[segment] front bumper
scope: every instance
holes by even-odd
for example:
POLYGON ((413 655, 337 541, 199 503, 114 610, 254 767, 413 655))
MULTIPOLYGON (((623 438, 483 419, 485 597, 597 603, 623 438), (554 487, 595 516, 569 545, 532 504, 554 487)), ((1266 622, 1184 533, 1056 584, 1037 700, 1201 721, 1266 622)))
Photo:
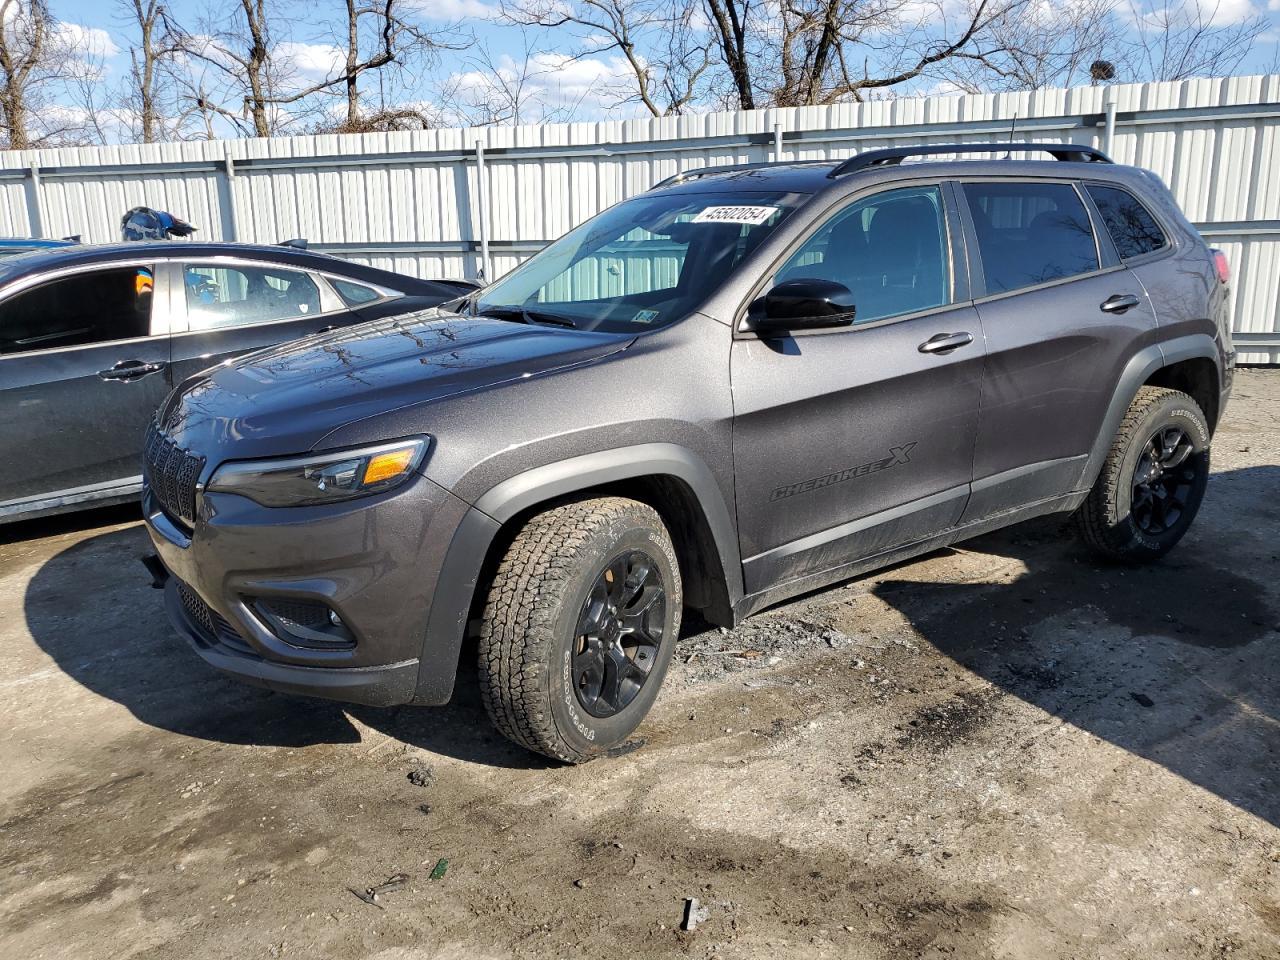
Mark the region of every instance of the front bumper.
POLYGON ((471 597, 461 595, 478 575, 478 561, 466 560, 477 567, 469 576, 446 571, 446 560, 461 528, 475 529, 472 508, 423 476, 390 493, 321 507, 267 508, 233 494, 203 494, 194 526, 188 530, 173 521, 144 488, 143 509, 149 534, 169 578, 165 588, 166 610, 173 624, 206 662, 247 682, 283 691, 382 706, 416 702, 445 702, 451 692, 463 625, 455 611, 466 608, 471 597), (348 648, 318 649, 287 642, 258 611, 262 600, 320 602, 339 615, 355 640, 348 648), (448 610, 445 629, 430 630, 448 610))

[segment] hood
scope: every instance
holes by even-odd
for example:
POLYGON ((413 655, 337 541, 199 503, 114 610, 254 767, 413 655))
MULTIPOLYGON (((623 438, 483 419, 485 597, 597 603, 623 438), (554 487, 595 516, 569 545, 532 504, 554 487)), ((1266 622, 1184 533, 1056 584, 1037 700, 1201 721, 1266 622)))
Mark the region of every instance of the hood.
POLYGON ((634 337, 463 316, 436 309, 369 322, 246 354, 187 379, 167 400, 160 414, 161 424, 179 446, 206 455, 211 461, 306 452, 337 428, 378 414, 594 360, 625 348, 634 337))

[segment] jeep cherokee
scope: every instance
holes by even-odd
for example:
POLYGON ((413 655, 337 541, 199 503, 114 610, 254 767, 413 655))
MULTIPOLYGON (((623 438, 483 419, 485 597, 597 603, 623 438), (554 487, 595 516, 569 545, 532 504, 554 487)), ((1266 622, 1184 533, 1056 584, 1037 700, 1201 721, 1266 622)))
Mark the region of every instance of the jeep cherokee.
POLYGON ((443 308, 375 321, 238 357, 183 381, 160 408, 146 442, 144 508, 171 620, 209 664, 265 687, 370 704, 442 704, 450 698, 465 637, 477 638, 481 695, 497 728, 517 743, 568 762, 585 761, 627 738, 655 701, 688 607, 725 627, 780 600, 1041 514, 1074 512, 1085 543, 1120 562, 1158 559, 1187 532, 1206 488, 1210 440, 1230 390, 1234 358, 1227 320, 1227 263, 1190 225, 1158 178, 1079 145, 1018 143, 873 150, 841 162, 735 166, 684 172, 582 224, 492 285, 443 308), (973 151, 1052 159, 956 160, 973 151))

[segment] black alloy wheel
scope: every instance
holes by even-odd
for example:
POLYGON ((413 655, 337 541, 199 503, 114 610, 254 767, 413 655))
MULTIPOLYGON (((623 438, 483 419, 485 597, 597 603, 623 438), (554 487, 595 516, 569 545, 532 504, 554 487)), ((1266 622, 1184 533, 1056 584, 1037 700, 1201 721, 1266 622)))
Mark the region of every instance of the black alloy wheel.
POLYGON ((650 556, 640 550, 631 550, 611 560, 595 581, 583 605, 576 630, 572 662, 575 692, 579 703, 586 712, 597 718, 611 717, 626 708, 640 692, 657 662, 666 620, 667 595, 661 571, 650 556))
POLYGON ((1198 459, 1193 457, 1194 447, 1192 440, 1180 426, 1166 426, 1156 432, 1145 444, 1136 466, 1132 484, 1131 510, 1134 521, 1141 531, 1150 535, 1161 534, 1175 526, 1187 508, 1195 482, 1198 459))

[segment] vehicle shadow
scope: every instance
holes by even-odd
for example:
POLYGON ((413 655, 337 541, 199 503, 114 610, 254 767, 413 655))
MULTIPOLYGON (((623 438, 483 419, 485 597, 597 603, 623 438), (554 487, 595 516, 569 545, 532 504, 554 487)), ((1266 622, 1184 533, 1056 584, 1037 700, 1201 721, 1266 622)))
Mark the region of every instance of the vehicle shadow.
MULTIPOLYGON (((71 678, 95 693, 124 706, 143 724, 189 737, 232 744, 286 747, 360 742, 362 734, 352 718, 397 741, 472 762, 507 767, 539 767, 547 763, 507 742, 491 728, 481 706, 472 663, 462 665, 453 703, 446 707, 384 709, 350 706, 324 700, 280 694, 239 683, 206 665, 172 629, 165 615, 161 592, 152 588, 139 558, 152 551, 142 525, 133 525, 82 539, 44 562, 26 586, 23 603, 26 628, 37 645, 71 678)), ((31 531, 18 531, 19 540, 73 532, 75 522, 62 518, 31 531)), ((137 515, 113 512, 87 518, 92 523, 122 523, 137 515)))
POLYGON ((1034 522, 968 542, 965 549, 1024 562, 1027 572, 1008 583, 917 582, 905 577, 882 580, 872 592, 904 615, 923 638, 967 670, 1061 720, 1162 767, 1272 824, 1280 825, 1280 794, 1274 789, 1280 762, 1280 672, 1280 616, 1267 588, 1280 568, 1273 535, 1280 526, 1280 467, 1267 466, 1215 475, 1198 522, 1184 542, 1158 564, 1132 568, 1099 561, 1081 546, 1062 543, 1060 518, 1034 522))
MULTIPOLYGON (((873 592, 897 608, 935 648, 1006 692, 1155 763, 1274 823, 1280 823, 1280 796, 1271 787, 1279 758, 1280 660, 1274 640, 1279 619, 1264 588, 1237 570, 1280 571, 1272 537, 1280 527, 1280 466, 1215 474, 1202 516, 1187 541, 1161 563, 1140 569, 1100 564, 1058 535, 1061 520, 1038 521, 972 541, 964 549, 1023 561, 1029 572, 1009 584, 915 582, 904 576, 881 580, 873 592)), ((353 719, 395 740, 471 763, 537 769, 550 763, 513 746, 492 730, 480 704, 472 658, 465 654, 454 699, 448 707, 376 709, 279 694, 240 684, 205 665, 173 631, 138 559, 150 550, 145 531, 138 524, 83 539, 44 562, 27 585, 24 600, 25 626, 36 643, 66 674, 97 694, 123 705, 142 723, 182 735, 224 743, 287 747, 360 741, 362 734, 353 719)))

